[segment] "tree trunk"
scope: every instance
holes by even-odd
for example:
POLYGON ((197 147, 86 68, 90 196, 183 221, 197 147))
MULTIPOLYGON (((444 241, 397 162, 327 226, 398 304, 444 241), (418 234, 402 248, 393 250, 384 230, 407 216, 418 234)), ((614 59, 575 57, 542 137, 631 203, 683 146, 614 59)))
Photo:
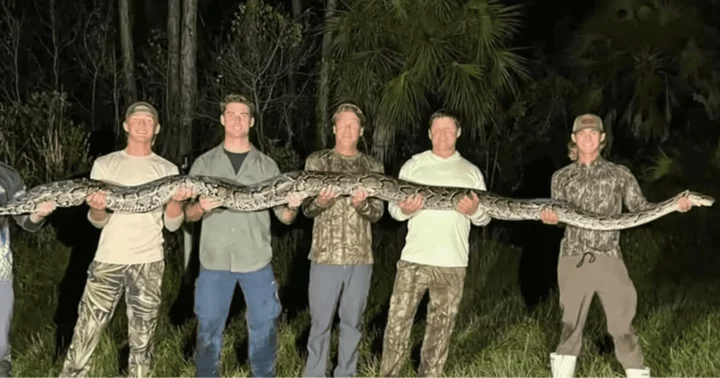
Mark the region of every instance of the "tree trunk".
POLYGON ((119 13, 120 31, 121 47, 122 51, 124 84, 125 92, 124 94, 126 105, 129 105, 137 100, 137 90, 135 78, 134 64, 135 64, 133 47, 132 32, 130 2, 129 0, 119 0, 119 13))
POLYGON ((329 62, 331 51, 331 32, 327 29, 328 21, 334 14, 337 6, 337 0, 327 0, 325 15, 325 24, 326 28, 324 32, 323 39, 321 61, 321 67, 318 86, 317 130, 317 137, 318 149, 325 148, 327 142, 329 94, 329 73, 330 67, 329 62))
MULTIPOLYGON (((167 68, 165 106, 165 113, 164 122, 166 130, 171 131, 166 135, 179 135, 180 127, 178 119, 180 96, 180 84, 181 80, 180 71, 180 52, 181 36, 180 32, 181 18, 181 0, 168 0, 168 18, 167 23, 168 45, 167 68)), ((170 149, 171 159, 179 159, 182 157, 180 143, 173 143, 174 147, 170 149)))
POLYGON ((193 116, 197 87, 196 57, 197 53, 197 18, 198 0, 185 0, 183 4, 183 12, 181 50, 181 58, 182 62, 180 71, 182 90, 180 94, 181 98, 180 116, 179 145, 179 158, 188 157, 192 150, 192 132, 193 116))
MULTIPOLYGON (((292 142, 293 134, 293 126, 297 127, 295 114, 294 105, 287 108, 285 120, 288 135, 287 143, 289 146, 292 142)), ((295 74, 296 68, 295 63, 291 61, 287 84, 287 93, 294 99, 297 95, 297 86, 295 74)), ((292 0, 292 7, 293 19, 295 22, 299 21, 302 13, 302 7, 301 0, 292 0)), ((293 104, 297 104, 297 101, 293 101, 293 104)), ((293 47, 294 49, 298 49, 300 47, 293 47)), ((300 142, 305 143, 305 140, 300 142)))

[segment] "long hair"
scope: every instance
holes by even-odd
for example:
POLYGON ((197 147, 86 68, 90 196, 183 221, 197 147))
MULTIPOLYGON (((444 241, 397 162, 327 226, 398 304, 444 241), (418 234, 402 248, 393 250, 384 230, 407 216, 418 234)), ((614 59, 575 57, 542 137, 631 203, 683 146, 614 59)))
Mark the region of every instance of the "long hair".
MULTIPOLYGON (((568 156, 571 161, 577 161, 578 157, 578 150, 577 145, 571 138, 568 143, 567 145, 568 151, 568 156)), ((599 148, 599 152, 602 153, 603 150, 607 143, 607 134, 604 139, 600 142, 599 148)))

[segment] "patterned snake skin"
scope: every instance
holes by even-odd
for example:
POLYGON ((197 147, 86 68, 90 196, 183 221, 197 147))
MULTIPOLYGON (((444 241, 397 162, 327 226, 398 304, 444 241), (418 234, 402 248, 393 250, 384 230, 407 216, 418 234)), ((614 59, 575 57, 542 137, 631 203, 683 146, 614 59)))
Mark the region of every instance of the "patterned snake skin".
POLYGON ((457 201, 465 195, 475 192, 480 200, 480 205, 493 219, 514 221, 527 220, 539 220, 541 210, 546 208, 554 210, 561 223, 586 229, 599 230, 621 230, 645 224, 677 210, 676 199, 685 195, 694 206, 713 206, 714 198, 697 192, 685 191, 647 210, 613 215, 602 215, 584 211, 560 201, 548 199, 515 199, 503 197, 489 192, 464 188, 421 185, 382 174, 352 174, 311 171, 295 171, 279 175, 254 185, 244 186, 224 179, 204 176, 170 176, 137 186, 124 187, 87 179, 60 181, 34 187, 21 197, 0 207, 0 215, 12 215, 32 212, 39 203, 53 200, 60 208, 81 205, 89 194, 99 190, 107 191, 107 208, 116 212, 143 213, 156 209, 167 203, 180 185, 184 185, 194 190, 197 195, 218 198, 226 208, 241 211, 256 211, 286 204, 286 195, 291 192, 300 192, 306 197, 314 197, 325 187, 334 186, 341 195, 351 195, 358 186, 365 187, 369 195, 390 202, 399 202, 417 193, 424 197, 424 209, 453 210, 457 201))

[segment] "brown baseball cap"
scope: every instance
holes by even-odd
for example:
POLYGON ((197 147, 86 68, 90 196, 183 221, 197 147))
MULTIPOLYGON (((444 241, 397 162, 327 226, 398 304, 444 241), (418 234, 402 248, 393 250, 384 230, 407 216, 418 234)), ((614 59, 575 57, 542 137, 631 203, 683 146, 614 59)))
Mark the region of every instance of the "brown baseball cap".
POLYGON ((129 106, 126 112, 125 118, 126 120, 133 115, 139 113, 143 113, 151 115, 158 124, 159 122, 159 118, 157 110, 150 104, 146 102, 136 102, 129 106))
POLYGON ((575 133, 581 130, 588 128, 592 128, 597 130, 600 132, 604 132, 604 128, 602 120, 599 116, 590 113, 586 113, 579 116, 575 119, 572 132, 575 133))

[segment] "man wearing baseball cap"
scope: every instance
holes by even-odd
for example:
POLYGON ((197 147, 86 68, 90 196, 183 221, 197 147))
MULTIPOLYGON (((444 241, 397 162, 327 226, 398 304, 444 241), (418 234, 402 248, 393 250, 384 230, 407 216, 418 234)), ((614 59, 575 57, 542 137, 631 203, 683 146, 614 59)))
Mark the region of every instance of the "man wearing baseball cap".
MULTIPOLYGON (((102 230, 96 254, 89 268, 88 278, 79 309, 79 315, 72 340, 60 376, 88 376, 92 354, 123 293, 127 306, 130 350, 128 376, 149 376, 155 333, 161 300, 161 287, 164 268, 163 226, 172 232, 178 229, 184 220, 184 215, 181 202, 193 195, 184 188, 179 188, 165 208, 143 213, 106 212, 106 193, 98 192, 88 195, 87 202, 90 207, 88 218, 91 224, 102 230)), ((152 152, 152 144, 160 129, 157 109, 145 102, 137 102, 128 107, 123 125, 127 138, 126 148, 100 157, 93 163, 90 178, 125 186, 139 185, 160 178, 180 173, 177 166, 152 152)))
POLYGON ((154 141, 156 136, 159 131, 160 127, 159 120, 159 116, 157 111, 154 106, 146 102, 136 102, 131 105, 127 108, 125 116, 125 120, 130 119, 133 115, 138 114, 144 114, 150 116, 154 120, 156 124, 157 132, 153 133, 152 143, 154 141))
MULTIPOLYGON (((590 305, 595 294, 599 296, 607 318, 608 330, 614 341, 616 357, 622 365, 628 377, 650 377, 650 369, 644 364, 642 350, 632 323, 636 311, 637 293, 623 261, 619 243, 620 231, 600 231, 584 229, 566 225, 564 237, 561 242, 558 266, 558 281, 563 327, 558 347, 550 356, 553 377, 572 377, 582 344, 582 333, 590 305)), ((572 163, 555 172, 552 177, 552 198, 562 200, 581 209, 602 214, 621 214, 623 203, 631 211, 640 211, 652 206, 643 195, 637 180, 627 167, 607 161, 599 154, 607 142, 602 120, 595 114, 582 114, 575 119, 568 149, 572 163)), ((547 224, 558 224, 558 217, 552 210, 546 209, 541 212, 541 220, 547 224)), ((677 211, 684 212, 690 210, 691 204, 687 198, 679 198, 677 211)))

